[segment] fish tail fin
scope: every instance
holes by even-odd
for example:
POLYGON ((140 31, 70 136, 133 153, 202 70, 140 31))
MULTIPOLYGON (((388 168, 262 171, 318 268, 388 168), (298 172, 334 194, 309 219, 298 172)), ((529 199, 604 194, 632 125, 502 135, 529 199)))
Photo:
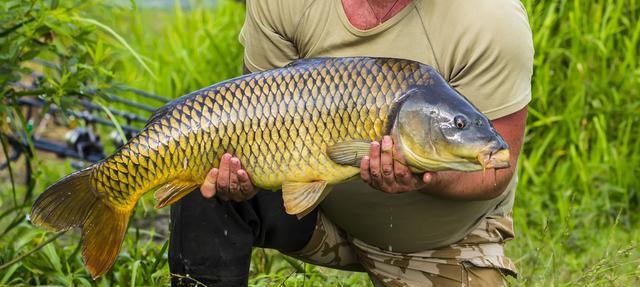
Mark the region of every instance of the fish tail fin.
POLYGON ((119 253, 128 224, 128 222, 131 212, 119 212, 111 208, 99 200, 94 207, 89 213, 82 228, 82 254, 83 260, 93 279, 96 279, 108 271, 114 263, 119 253))
POLYGON ((94 191, 90 181, 91 167, 67 176, 46 189, 36 200, 31 211, 31 222, 52 231, 62 231, 77 227, 82 228, 82 254, 83 260, 88 270, 94 279, 100 277, 112 266, 116 259, 122 243, 131 211, 123 211, 114 209, 103 202, 94 191))

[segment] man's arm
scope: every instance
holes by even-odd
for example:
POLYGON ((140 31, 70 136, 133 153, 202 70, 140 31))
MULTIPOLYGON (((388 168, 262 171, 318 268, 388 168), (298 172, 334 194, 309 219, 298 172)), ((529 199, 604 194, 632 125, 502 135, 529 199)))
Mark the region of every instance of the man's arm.
POLYGON ((400 154, 394 153, 395 149, 390 137, 385 137, 381 143, 373 142, 369 156, 364 158, 361 163, 361 178, 373 187, 388 193, 400 193, 408 191, 418 190, 445 198, 457 200, 485 200, 495 198, 503 192, 514 174, 523 139, 527 115, 527 106, 519 111, 492 121, 493 125, 509 145, 511 164, 509 168, 474 172, 447 171, 417 175, 411 174, 400 154))

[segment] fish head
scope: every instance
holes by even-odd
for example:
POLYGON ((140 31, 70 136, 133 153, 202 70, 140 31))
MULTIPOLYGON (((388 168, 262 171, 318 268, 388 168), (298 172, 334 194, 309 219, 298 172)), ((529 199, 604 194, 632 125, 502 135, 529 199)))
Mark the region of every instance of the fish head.
POLYGON ((465 98, 448 85, 444 80, 440 78, 440 83, 432 81, 431 85, 413 87, 401 98, 392 131, 395 143, 410 167, 415 172, 450 170, 471 171, 509 167, 509 152, 508 145, 485 115, 484 115, 465 98))

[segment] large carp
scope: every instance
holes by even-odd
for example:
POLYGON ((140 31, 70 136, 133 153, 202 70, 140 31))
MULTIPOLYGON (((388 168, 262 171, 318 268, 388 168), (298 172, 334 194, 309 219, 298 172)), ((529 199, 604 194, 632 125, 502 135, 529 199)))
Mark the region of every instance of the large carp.
POLYGON ((331 185, 350 179, 359 173, 359 161, 369 150, 369 143, 389 133, 411 169, 418 172, 450 169, 468 171, 508 166, 509 157, 507 145, 485 116, 456 91, 430 66, 407 60, 359 57, 355 58, 324 58, 299 60, 282 68, 246 75, 210 86, 181 97, 162 107, 152 116, 142 131, 114 153, 102 161, 65 177, 46 189, 33 204, 31 222, 55 231, 78 227, 82 228, 82 254, 85 264, 93 277, 97 278, 109 269, 117 257, 132 211, 140 197, 153 189, 160 207, 172 204, 202 184, 208 171, 217 164, 224 153, 228 152, 238 157, 257 187, 269 190, 282 189, 284 204, 288 213, 302 216, 314 208, 326 195, 331 185))

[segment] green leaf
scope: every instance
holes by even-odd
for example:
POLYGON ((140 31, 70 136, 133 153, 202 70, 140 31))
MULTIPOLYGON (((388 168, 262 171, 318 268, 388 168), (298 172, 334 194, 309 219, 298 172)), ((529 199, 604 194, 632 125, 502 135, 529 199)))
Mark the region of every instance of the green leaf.
POLYGON ((79 21, 93 24, 101 28, 107 32, 111 35, 126 48, 144 69, 155 79, 157 79, 156 75, 155 75, 142 59, 140 55, 131 47, 125 39, 109 27, 93 19, 78 17, 77 15, 74 19, 79 21))
POLYGON ((11 277, 16 270, 22 266, 20 263, 17 263, 13 265, 6 270, 1 280, 0 281, 0 285, 9 285, 11 277))

